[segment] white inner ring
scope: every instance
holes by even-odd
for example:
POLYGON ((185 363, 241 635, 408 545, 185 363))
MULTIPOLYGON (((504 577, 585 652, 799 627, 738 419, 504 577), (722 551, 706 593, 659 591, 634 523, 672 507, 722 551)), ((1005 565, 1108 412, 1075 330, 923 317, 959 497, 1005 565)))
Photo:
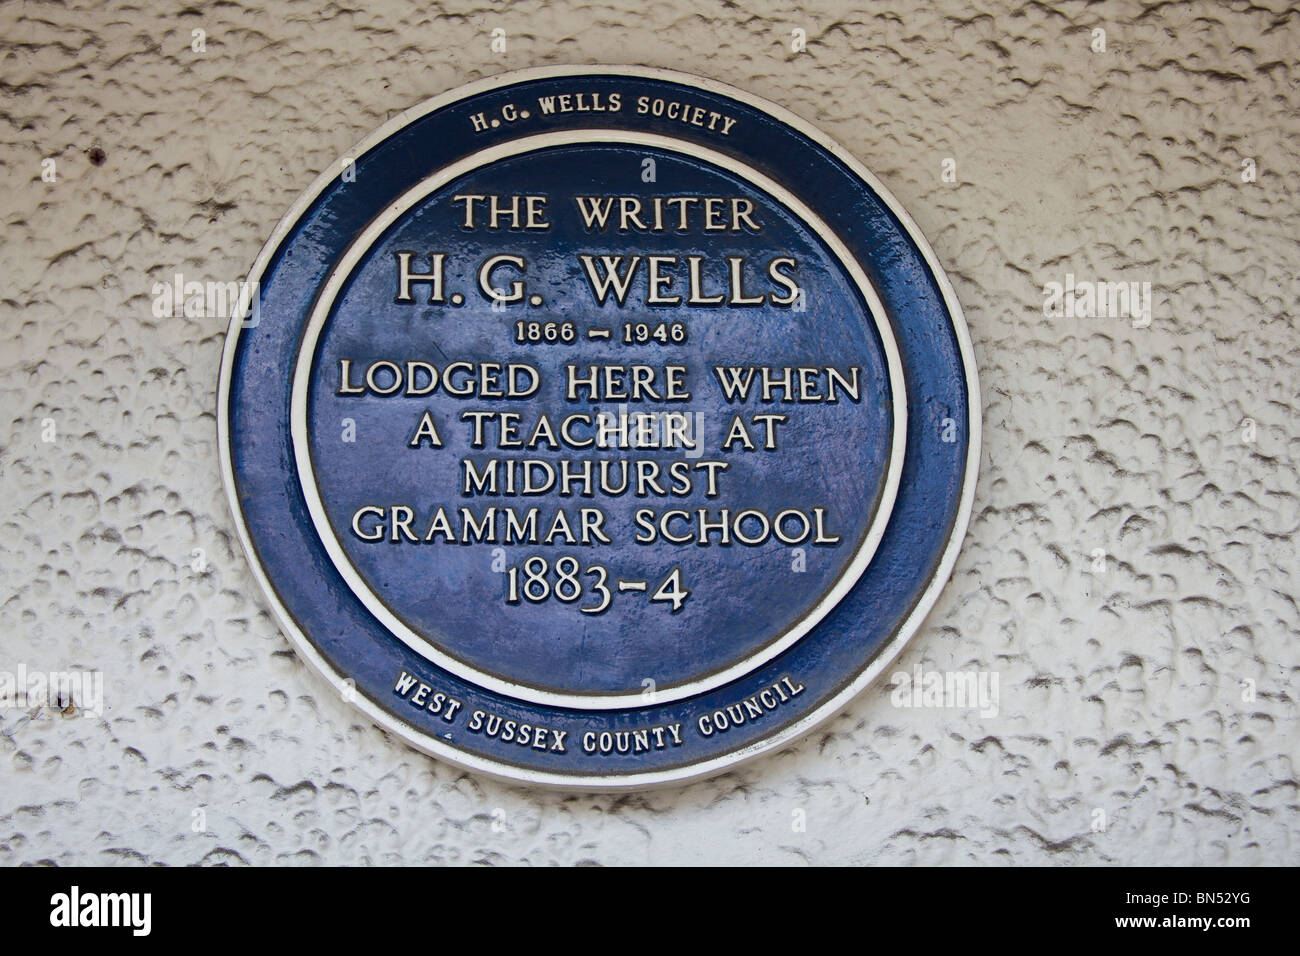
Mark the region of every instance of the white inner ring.
POLYGON ((868 566, 887 527, 898 489, 906 445, 906 397, 900 356, 883 305, 866 275, 834 232, 793 194, 756 170, 708 148, 669 137, 630 131, 588 129, 538 134, 491 147, 445 167, 409 190, 376 217, 348 248, 323 287, 300 344, 292 388, 291 429, 299 482, 317 533, 339 574, 362 603, 387 629, 422 656, 459 677, 500 694, 538 704, 590 710, 606 710, 645 705, 642 692, 597 695, 560 693, 513 682, 481 671, 452 656, 419 635, 382 603, 356 570, 328 520, 316 480, 307 436, 307 396, 318 341, 336 298, 360 260, 391 225, 416 204, 454 180, 478 168, 520 154, 561 145, 603 143, 649 146, 692 156, 742 177, 792 211, 829 247, 866 299, 883 347, 890 382, 893 434, 884 487, 873 521, 859 548, 821 600, 777 638, 737 663, 688 682, 657 689, 653 703, 658 705, 701 694, 738 678, 773 659, 810 631, 851 590, 868 566))

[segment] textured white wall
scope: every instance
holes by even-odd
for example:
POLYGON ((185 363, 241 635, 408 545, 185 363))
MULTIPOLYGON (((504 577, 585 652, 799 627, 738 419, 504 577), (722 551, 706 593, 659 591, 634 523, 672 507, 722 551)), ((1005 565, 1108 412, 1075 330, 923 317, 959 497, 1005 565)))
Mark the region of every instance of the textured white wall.
POLYGON ((785 4, 760 14, 723 2, 329 3, 196 5, 31 1, 0 6, 2 237, 0 241, 0 670, 95 668, 107 675, 102 719, 67 718, 43 708, 0 712, 0 863, 529 862, 1300 863, 1297 696, 1300 354, 1293 315, 1300 293, 1298 14, 1283 0, 1244 5, 1107 3, 785 4), (464 774, 385 737, 302 666, 266 611, 234 537, 218 474, 213 415, 223 320, 152 317, 150 287, 171 278, 238 279, 297 194, 371 128, 423 98, 506 69, 568 62, 629 62, 704 73, 777 101, 817 123, 873 169, 915 217, 949 271, 969 320, 985 396, 984 457, 971 528, 951 584, 898 667, 995 669, 1000 676, 1001 714, 894 708, 879 684, 801 744, 707 783, 640 796, 588 797, 529 791, 464 774), (1153 282, 1153 324, 1044 317, 1042 287, 1072 271, 1080 278, 1153 282), (807 29, 807 53, 789 52, 792 28, 807 29), (508 31, 505 55, 489 51, 493 27, 508 31), (956 159, 958 183, 940 182, 942 158, 956 159), (1093 548, 1108 551, 1106 572, 1091 574, 1093 548), (1093 27, 1106 29, 1107 52, 1091 52, 1093 27), (57 183, 41 180, 43 158, 56 159, 57 183), (1245 157, 1257 162, 1258 182, 1241 182, 1245 157), (194 28, 206 30, 206 54, 190 50, 194 28), (192 571, 193 548, 204 548, 210 569, 192 571), (203 807, 207 832, 192 832, 192 811, 203 807))

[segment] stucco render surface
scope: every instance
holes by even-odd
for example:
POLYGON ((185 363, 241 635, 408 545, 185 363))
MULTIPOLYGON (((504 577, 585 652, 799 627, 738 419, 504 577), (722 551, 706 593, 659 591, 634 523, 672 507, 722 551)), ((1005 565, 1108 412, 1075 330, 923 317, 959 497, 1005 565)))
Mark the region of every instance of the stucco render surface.
POLYGON ((1295 326, 1300 229, 1295 157, 1300 154, 1299 14, 1283 0, 1230 3, 733 4, 729 3, 309 4, 13 3, 0 6, 2 237, 0 244, 0 669, 95 669, 106 675, 103 715, 87 718, 34 707, 0 712, 0 864, 147 863, 1111 863, 1300 863, 1297 721, 1300 353, 1295 326), (471 80, 530 65, 637 63, 705 74, 781 103, 821 127, 870 167, 913 215, 948 270, 969 322, 984 395, 983 461, 970 530, 950 584, 894 669, 987 670, 999 675, 1000 711, 897 708, 881 682, 802 742, 707 782, 639 795, 586 796, 520 788, 462 772, 387 737, 303 666, 275 625, 239 548, 220 482, 214 413, 224 319, 153 316, 155 282, 239 279, 296 196, 368 132, 402 109, 471 80), (1075 278, 1152 283, 1153 321, 1045 317, 1043 286, 1075 278), (792 29, 807 30, 807 52, 790 51, 792 29), (506 31, 507 52, 490 49, 495 27, 506 31), (1092 52, 1094 27, 1106 30, 1106 52, 1092 52), (206 53, 191 50, 192 30, 206 31, 206 53), (946 157, 956 160, 956 183, 940 178, 946 157), (1254 159, 1257 182, 1243 182, 1243 159, 1254 159))

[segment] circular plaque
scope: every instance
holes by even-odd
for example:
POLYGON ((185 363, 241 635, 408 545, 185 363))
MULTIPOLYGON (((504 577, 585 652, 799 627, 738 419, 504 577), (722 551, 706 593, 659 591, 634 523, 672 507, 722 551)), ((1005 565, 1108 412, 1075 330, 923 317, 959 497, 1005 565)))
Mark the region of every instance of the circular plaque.
POLYGON ((377 723, 430 754, 510 779, 583 789, 638 788, 708 774, 789 741, 835 711, 885 667, 930 608, 952 567, 969 514, 978 458, 979 394, 965 325, 951 288, 914 224, 867 171, 821 133, 777 106, 712 81, 660 70, 604 66, 528 70, 473 84, 402 113, 318 179, 280 224, 258 258, 223 353, 219 418, 224 476, 240 537, 271 606, 300 653, 377 723))

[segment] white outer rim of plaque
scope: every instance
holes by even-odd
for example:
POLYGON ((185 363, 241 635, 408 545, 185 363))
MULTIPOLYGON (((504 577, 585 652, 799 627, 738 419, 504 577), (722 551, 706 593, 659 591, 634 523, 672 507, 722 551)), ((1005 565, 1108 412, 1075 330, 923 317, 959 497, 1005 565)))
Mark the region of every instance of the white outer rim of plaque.
MULTIPOLYGON (((887 668, 925 620, 950 577, 970 521, 981 453, 982 425, 979 384, 969 332, 959 301, 932 248, 910 215, 872 172, 827 134, 785 107, 720 81, 662 68, 616 65, 590 64, 531 68, 498 74, 452 89, 401 112, 359 142, 344 156, 357 158, 421 116, 464 99, 505 86, 558 76, 617 75, 657 79, 697 88, 737 100, 798 131, 837 158, 874 191, 896 217, 925 259, 941 292, 957 339, 966 376, 969 442, 961 495, 947 546, 936 565, 927 586, 900 627, 863 670, 827 701, 771 737, 707 760, 666 770, 617 775, 549 773, 489 759, 457 749, 436 736, 419 732, 355 690, 355 683, 332 667, 301 630, 278 597, 249 534, 238 501, 229 442, 228 403, 233 362, 243 321, 243 308, 235 305, 223 349, 218 392, 218 450, 228 506, 249 565, 281 628, 301 657, 344 698, 381 728, 417 749, 461 768, 492 776, 505 782, 533 784, 583 792, 643 790, 713 776, 794 741, 841 710, 887 668)), ((295 201, 261 249, 244 286, 253 289, 279 245, 316 198, 338 177, 334 164, 322 174, 295 201)))
POLYGON ((348 247, 322 285, 299 343, 292 384, 291 429, 299 483, 317 534, 340 576, 373 617, 414 651, 462 679, 495 692, 535 704, 589 710, 612 710, 646 705, 642 690, 605 694, 562 693, 524 684, 480 671, 422 637, 380 599, 355 566, 331 524, 320 493, 310 449, 307 418, 308 395, 319 339, 341 290, 380 237, 410 209, 461 176, 502 160, 563 145, 623 144, 656 148, 696 158, 733 174, 765 193, 804 222, 846 270, 866 301, 884 353, 891 400, 892 437, 883 488, 867 529, 831 584, 808 610, 752 654, 703 676, 655 690, 653 704, 665 704, 703 694, 738 679, 771 661, 808 634, 855 586, 870 563, 887 528, 897 495, 906 452, 907 400, 901 359, 885 308, 865 272, 833 230, 792 193, 757 170, 713 150, 669 136, 621 130, 575 129, 525 136, 478 151, 427 176, 374 217, 348 247))

